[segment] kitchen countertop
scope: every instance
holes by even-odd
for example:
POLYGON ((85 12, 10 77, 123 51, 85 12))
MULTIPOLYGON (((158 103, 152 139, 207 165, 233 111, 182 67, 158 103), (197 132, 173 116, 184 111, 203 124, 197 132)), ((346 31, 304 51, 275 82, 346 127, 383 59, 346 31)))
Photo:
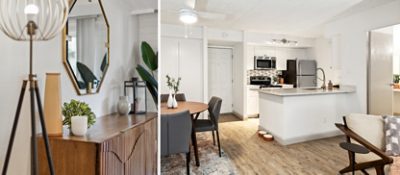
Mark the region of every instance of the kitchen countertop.
MULTIPOLYGON (((293 88, 293 85, 291 84, 276 84, 279 85, 283 86, 281 87, 264 87, 261 89, 276 89, 289 88, 293 88)), ((247 86, 249 87, 249 90, 255 91, 259 91, 260 89, 260 85, 252 85, 248 84, 247 86)))
POLYGON ((351 93, 355 92, 355 87, 351 86, 343 86, 339 88, 335 88, 332 90, 323 90, 320 88, 284 88, 264 89, 260 89, 258 90, 261 94, 262 93, 279 96, 296 96, 315 95, 335 94, 344 93, 351 93))

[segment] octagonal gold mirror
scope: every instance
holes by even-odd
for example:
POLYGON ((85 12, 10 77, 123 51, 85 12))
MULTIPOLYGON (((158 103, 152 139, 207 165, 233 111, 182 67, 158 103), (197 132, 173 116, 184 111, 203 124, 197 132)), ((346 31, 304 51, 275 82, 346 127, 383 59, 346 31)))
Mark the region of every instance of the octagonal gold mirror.
POLYGON ((103 8, 101 0, 71 0, 70 12, 66 26, 64 29, 62 42, 63 52, 63 62, 66 69, 78 95, 94 94, 99 92, 108 68, 110 60, 109 35, 109 24, 103 8))

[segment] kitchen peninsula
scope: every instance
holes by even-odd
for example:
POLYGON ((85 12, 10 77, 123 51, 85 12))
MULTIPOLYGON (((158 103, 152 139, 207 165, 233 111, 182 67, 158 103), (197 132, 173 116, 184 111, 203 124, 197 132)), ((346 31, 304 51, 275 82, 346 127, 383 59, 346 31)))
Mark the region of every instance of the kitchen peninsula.
POLYGON ((274 135, 276 141, 283 145, 287 145, 311 140, 329 137, 339 135, 340 133, 333 124, 342 121, 342 116, 351 112, 351 106, 349 98, 353 95, 355 95, 355 88, 350 86, 344 86, 339 89, 325 90, 318 88, 301 88, 279 89, 259 89, 259 105, 260 119, 259 128, 267 131, 274 135))

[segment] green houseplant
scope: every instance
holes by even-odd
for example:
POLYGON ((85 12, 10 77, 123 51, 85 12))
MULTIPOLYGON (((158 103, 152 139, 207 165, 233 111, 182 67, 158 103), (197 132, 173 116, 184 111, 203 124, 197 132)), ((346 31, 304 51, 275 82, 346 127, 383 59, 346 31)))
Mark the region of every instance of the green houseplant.
POLYGON ((62 109, 62 113, 64 116, 63 125, 68 125, 70 129, 71 127, 71 118, 75 116, 84 116, 88 117, 88 128, 90 128, 96 121, 96 117, 89 106, 89 105, 84 102, 81 102, 73 99, 68 103, 64 103, 62 109))
POLYGON ((141 65, 138 65, 136 68, 137 71, 142 80, 146 82, 146 86, 149 91, 150 92, 155 103, 157 106, 158 100, 158 84, 157 80, 155 76, 155 73, 158 68, 158 53, 155 53, 151 47, 148 43, 144 41, 144 42, 141 43, 141 49, 142 57, 143 61, 148 69, 147 69, 141 65))
POLYGON ((166 75, 167 81, 167 85, 170 89, 171 91, 172 89, 175 95, 179 90, 179 87, 181 79, 181 77, 178 77, 177 81, 175 78, 172 78, 168 75, 166 75))

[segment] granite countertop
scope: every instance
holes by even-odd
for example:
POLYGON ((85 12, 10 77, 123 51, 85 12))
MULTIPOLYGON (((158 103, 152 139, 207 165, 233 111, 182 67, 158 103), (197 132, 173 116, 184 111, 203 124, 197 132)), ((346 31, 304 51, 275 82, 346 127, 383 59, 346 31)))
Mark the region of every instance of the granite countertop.
POLYGON ((351 93, 355 92, 355 87, 351 86, 343 86, 339 88, 335 88, 332 90, 324 90, 320 88, 289 88, 283 89, 285 88, 277 89, 260 89, 259 92, 262 93, 279 96, 296 96, 315 95, 335 94, 346 93, 351 93))

